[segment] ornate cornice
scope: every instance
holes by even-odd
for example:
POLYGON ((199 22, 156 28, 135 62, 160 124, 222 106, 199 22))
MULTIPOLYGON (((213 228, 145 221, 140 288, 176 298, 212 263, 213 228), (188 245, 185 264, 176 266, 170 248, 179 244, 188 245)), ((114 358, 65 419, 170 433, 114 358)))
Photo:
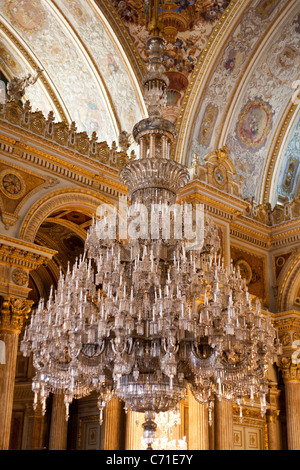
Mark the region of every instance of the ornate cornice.
POLYGON ((56 252, 48 248, 39 246, 29 242, 2 235, 0 235, 0 264, 2 264, 29 270, 33 270, 35 269, 48 260, 51 259, 56 252))

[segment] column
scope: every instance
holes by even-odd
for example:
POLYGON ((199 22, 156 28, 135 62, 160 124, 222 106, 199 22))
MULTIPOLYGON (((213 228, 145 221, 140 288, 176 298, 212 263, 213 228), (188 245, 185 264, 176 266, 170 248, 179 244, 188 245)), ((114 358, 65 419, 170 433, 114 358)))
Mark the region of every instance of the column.
POLYGON ((15 298, 10 296, 3 296, 1 300, 0 321, 0 341, 3 341, 5 346, 5 355, 4 364, 0 364, 0 450, 8 450, 9 446, 13 400, 18 344, 18 340, 23 324, 24 320, 31 311, 31 307, 33 302, 28 300, 15 298))
POLYGON ((125 445, 125 450, 141 450, 141 441, 143 434, 143 430, 142 425, 144 421, 144 414, 135 412, 128 409, 126 416, 126 422, 125 445))
POLYGON ((287 435, 287 440, 288 450, 300 450, 300 364, 290 364, 289 367, 282 368, 282 372, 285 388, 286 415, 287 435))
POLYGON ((233 450, 233 406, 231 401, 224 399, 220 400, 216 398, 214 408, 214 430, 215 446, 215 450, 233 450))
POLYGON ((107 405, 105 411, 104 425, 104 429, 103 450, 124 450, 125 432, 124 426, 125 422, 124 415, 123 404, 118 398, 113 398, 107 405))
POLYGON ((197 402, 189 390, 188 399, 188 403, 189 409, 188 413, 189 419, 189 427, 188 450, 209 450, 209 432, 208 415, 208 411, 206 407, 197 402))
MULTIPOLYGON (((274 381, 271 380, 271 374, 269 374, 269 391, 267 399, 271 407, 267 411, 266 415, 268 438, 268 450, 281 450, 282 446, 281 437, 281 429, 279 417, 280 411, 280 402, 279 398, 281 393, 278 389, 277 372, 274 381)), ((273 370, 274 374, 276 372, 274 368, 273 370)))
POLYGON ((36 409, 34 412, 33 421, 32 438, 31 449, 34 450, 39 450, 43 449, 43 436, 45 421, 45 417, 42 411, 42 408, 40 404, 38 404, 36 409))
POLYGON ((280 442, 279 423, 278 417, 279 415, 279 411, 277 410, 268 410, 266 416, 267 421, 268 439, 268 450, 280 450, 281 448, 280 442))
POLYGON ((49 440, 49 450, 67 450, 67 437, 68 423, 66 419, 66 409, 64 401, 64 395, 61 393, 57 394, 54 394, 53 397, 51 415, 50 435, 49 440))

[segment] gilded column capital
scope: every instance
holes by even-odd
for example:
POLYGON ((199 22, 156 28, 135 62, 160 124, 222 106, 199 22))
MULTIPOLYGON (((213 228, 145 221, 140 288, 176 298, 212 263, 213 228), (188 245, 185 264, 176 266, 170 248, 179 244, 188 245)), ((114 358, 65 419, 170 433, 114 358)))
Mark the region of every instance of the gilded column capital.
POLYGON ((30 314, 33 303, 33 301, 27 299, 17 298, 9 296, 4 296, 1 301, 0 320, 0 330, 6 330, 20 334, 25 320, 27 319, 29 314, 30 314))
POLYGON ((300 383, 300 363, 298 360, 297 362, 293 361, 291 357, 282 357, 278 360, 277 364, 280 369, 281 370, 283 379, 285 383, 300 383))
POLYGON ((279 416, 280 412, 280 410, 276 410, 268 409, 267 412, 266 416, 268 424, 269 423, 275 423, 277 420, 279 416))

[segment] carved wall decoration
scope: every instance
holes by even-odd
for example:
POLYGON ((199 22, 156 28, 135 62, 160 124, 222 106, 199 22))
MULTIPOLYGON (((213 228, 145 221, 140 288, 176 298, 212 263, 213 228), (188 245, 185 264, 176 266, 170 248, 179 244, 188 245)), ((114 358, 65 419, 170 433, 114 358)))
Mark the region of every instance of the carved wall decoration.
POLYGON ((221 164, 214 169, 214 176, 216 184, 222 187, 224 186, 227 180, 227 172, 225 167, 221 164))
POLYGON ((25 194, 26 190, 26 185, 24 179, 19 172, 11 168, 7 168, 2 170, 0 174, 0 188, 6 197, 14 199, 19 199, 25 194))
POLYGON ((28 272, 24 271, 23 269, 17 268, 18 269, 14 269, 12 273, 12 279, 15 284, 19 286, 27 286, 29 279, 29 277, 28 272))
POLYGON ((260 99, 256 99, 256 100, 248 102, 242 110, 239 116, 236 131, 239 140, 248 148, 259 148, 264 145, 266 139, 272 128, 272 108, 268 103, 260 99))
POLYGON ((6 229, 14 225, 19 216, 19 212, 24 203, 36 192, 43 188, 50 187, 57 183, 57 179, 50 177, 41 177, 30 171, 32 170, 25 171, 11 163, 9 167, 5 161, 0 159, 0 189, 1 219, 4 224, 6 229))
POLYGON ((253 273, 251 267, 247 261, 243 259, 239 259, 235 264, 237 268, 238 266, 242 278, 246 280, 246 284, 249 285, 252 280, 253 277, 253 273))

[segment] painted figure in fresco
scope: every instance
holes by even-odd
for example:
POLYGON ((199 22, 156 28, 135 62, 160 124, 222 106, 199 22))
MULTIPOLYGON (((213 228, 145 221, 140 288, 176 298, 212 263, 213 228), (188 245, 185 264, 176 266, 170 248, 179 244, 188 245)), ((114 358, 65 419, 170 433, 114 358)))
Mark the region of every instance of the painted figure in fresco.
POLYGON ((252 101, 247 104, 239 117, 239 121, 237 127, 238 136, 247 147, 259 147, 264 144, 266 138, 269 133, 272 126, 272 107, 266 102, 258 99, 253 101, 252 101))

